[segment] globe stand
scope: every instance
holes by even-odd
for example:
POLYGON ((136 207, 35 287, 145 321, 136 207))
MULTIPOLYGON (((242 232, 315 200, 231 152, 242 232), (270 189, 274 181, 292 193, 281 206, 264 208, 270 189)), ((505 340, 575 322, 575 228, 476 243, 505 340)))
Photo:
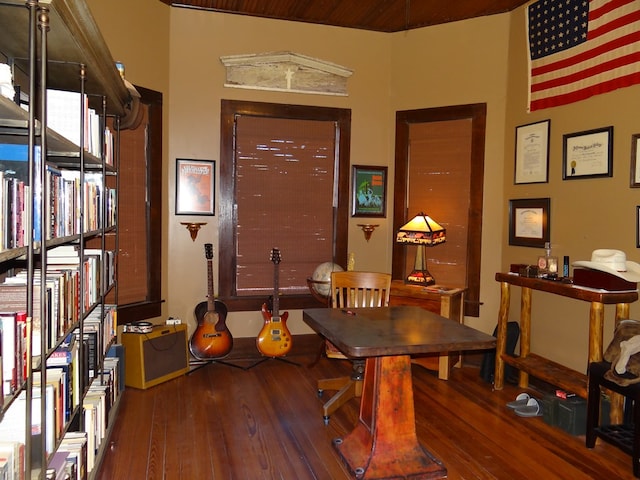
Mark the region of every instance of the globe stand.
POLYGON ((315 280, 310 277, 309 276, 306 280, 310 292, 314 298, 326 306, 330 306, 331 299, 330 295, 324 296, 319 294, 316 288, 316 285, 330 286, 331 280, 315 280))

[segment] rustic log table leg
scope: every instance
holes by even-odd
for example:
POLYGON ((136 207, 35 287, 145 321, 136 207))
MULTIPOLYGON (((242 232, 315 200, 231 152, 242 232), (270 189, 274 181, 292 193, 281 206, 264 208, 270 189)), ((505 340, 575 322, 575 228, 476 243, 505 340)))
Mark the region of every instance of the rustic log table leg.
MULTIPOLYGON (((520 324, 520 357, 525 358, 530 354, 531 327, 532 289, 524 287, 521 290, 521 301, 520 324)), ((519 387, 526 388, 529 386, 529 374, 522 370, 520 370, 519 379, 519 387)))
POLYGON ((410 355, 367 358, 364 383, 361 401, 359 421, 354 430, 342 439, 334 439, 334 446, 353 475, 359 479, 424 479, 443 478, 447 476, 447 471, 444 465, 421 446, 418 441, 416 432, 410 355))
POLYGON ((498 318, 497 331, 495 367, 494 376, 494 388, 497 390, 501 390, 504 385, 504 361, 501 356, 506 352, 506 345, 507 327, 510 302, 510 285, 505 282, 500 282, 501 293, 500 306, 498 318))

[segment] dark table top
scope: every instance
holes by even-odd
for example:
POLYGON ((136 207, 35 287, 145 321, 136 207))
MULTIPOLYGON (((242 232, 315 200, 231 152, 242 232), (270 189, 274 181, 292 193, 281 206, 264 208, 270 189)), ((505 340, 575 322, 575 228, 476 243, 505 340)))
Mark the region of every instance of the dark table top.
POLYGON ((348 309, 356 315, 347 314, 345 309, 328 308, 304 309, 302 318, 310 327, 330 341, 345 354, 352 357, 369 357, 486 349, 495 348, 496 341, 494 337, 431 312, 419 307, 407 306, 378 308, 360 308, 348 309))

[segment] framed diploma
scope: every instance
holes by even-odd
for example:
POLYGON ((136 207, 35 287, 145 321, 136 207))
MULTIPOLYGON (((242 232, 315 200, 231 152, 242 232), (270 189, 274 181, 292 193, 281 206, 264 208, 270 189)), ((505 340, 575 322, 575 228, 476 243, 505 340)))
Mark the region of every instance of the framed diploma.
POLYGON ((563 179, 567 180, 591 177, 613 177, 613 125, 604 128, 563 135, 563 179))
POLYGON ((550 198, 537 198, 535 199, 513 199, 509 201, 509 245, 544 248, 546 242, 550 242, 550 224, 549 220, 550 204, 550 198))
POLYGON ((176 198, 175 213, 178 215, 214 215, 215 199, 214 195, 215 181, 215 162, 203 160, 176 159, 176 198))
POLYGON ((636 188, 640 187, 640 134, 632 134, 631 155, 631 159, 630 166, 631 164, 630 177, 630 185, 632 188, 636 188))
POLYGON ((547 120, 516 127, 515 154, 514 184, 543 183, 548 183, 549 142, 550 126, 550 120, 547 120))

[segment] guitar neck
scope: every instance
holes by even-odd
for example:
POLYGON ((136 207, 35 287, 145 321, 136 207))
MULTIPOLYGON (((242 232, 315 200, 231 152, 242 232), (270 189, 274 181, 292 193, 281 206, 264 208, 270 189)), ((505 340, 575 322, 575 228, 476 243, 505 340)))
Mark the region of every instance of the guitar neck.
POLYGON ((212 260, 207 260, 207 269, 208 287, 207 304, 209 312, 215 311, 214 285, 213 278, 213 269, 212 260))

